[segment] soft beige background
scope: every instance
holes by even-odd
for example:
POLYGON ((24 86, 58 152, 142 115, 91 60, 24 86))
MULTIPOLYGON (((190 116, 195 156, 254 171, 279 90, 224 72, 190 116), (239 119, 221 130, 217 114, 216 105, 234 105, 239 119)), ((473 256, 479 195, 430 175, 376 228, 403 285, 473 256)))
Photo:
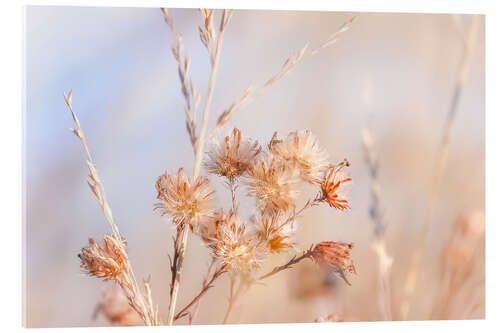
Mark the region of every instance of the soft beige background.
MULTIPOLYGON (((154 295, 164 317, 168 306, 169 273, 167 255, 172 250, 172 229, 167 219, 152 211, 155 200, 154 180, 160 173, 183 166, 192 171, 192 152, 185 129, 176 65, 169 49, 173 39, 159 9, 60 7, 28 7, 26 18, 26 51, 27 109, 26 120, 27 268, 27 318, 29 327, 89 326, 106 324, 102 317, 93 322, 91 317, 104 283, 81 273, 77 254, 89 236, 99 237, 109 229, 85 182, 87 172, 81 145, 67 129, 73 125, 61 93, 72 87, 74 108, 79 115, 120 229, 128 239, 131 259, 139 277, 151 276, 154 295)), ((369 180, 361 146, 361 130, 371 122, 380 152, 382 197, 388 229, 388 249, 395 257, 393 283, 395 303, 401 296, 403 282, 412 250, 420 240, 435 154, 453 90, 461 48, 461 40, 451 15, 363 13, 350 31, 343 35, 337 44, 305 62, 234 117, 228 127, 237 126, 246 134, 264 142, 277 130, 281 135, 295 129, 311 128, 336 161, 346 157, 353 163, 350 172, 354 180, 349 193, 352 210, 343 213, 324 208, 306 214, 300 225, 298 249, 305 249, 313 242, 332 240, 355 242, 353 254, 358 274, 351 278, 352 287, 341 286, 337 301, 344 305, 346 320, 378 320, 375 256, 371 247, 372 227, 367 213, 369 204, 369 180)), ((470 75, 461 96, 444 179, 425 257, 424 286, 409 319, 427 319, 438 274, 440 250, 450 234, 450 228, 460 214, 484 209, 484 20, 482 16, 479 38, 472 55, 470 75)), ((307 41, 316 46, 354 14, 350 13, 274 11, 237 11, 226 35, 213 103, 213 116, 229 106, 250 83, 260 84, 276 72, 291 52, 300 49, 307 41)), ((331 300, 295 297, 298 270, 290 271, 253 288, 233 314, 232 323, 309 322, 332 311, 331 300)), ((177 9, 171 10, 176 27, 183 32, 187 51, 192 57, 192 74, 199 89, 204 93, 209 69, 207 55, 198 38, 197 27, 201 22, 198 11, 177 9)), ((182 282, 179 304, 185 304, 198 290, 210 257, 197 238, 191 238, 182 282)), ((227 303, 228 282, 222 278, 204 299, 197 323, 220 323, 227 303)), ((484 282, 484 257, 479 256, 477 279, 484 282)), ((484 316, 484 305, 473 314, 477 318, 484 316)), ((275 264, 286 262, 286 255, 274 259, 275 264)), ((467 27, 471 15, 462 17, 467 27)))

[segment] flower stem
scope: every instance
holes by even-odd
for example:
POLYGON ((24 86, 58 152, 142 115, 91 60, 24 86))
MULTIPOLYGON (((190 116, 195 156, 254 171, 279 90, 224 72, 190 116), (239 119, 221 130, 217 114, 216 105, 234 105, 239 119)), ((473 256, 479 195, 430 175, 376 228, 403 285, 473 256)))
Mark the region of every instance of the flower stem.
MULTIPOLYGON (((193 177, 195 178, 199 176, 202 159, 205 140, 205 136, 213 93, 215 84, 216 76, 220 58, 220 53, 222 45, 223 35, 230 16, 226 18, 227 11, 223 10, 219 32, 217 39, 217 45, 209 81, 202 121, 202 125, 195 149, 196 150, 195 157, 194 172, 193 177)), ((187 243, 189 231, 188 227, 184 226, 182 233, 182 237, 179 249, 179 260, 176 264, 176 271, 171 292, 171 294, 167 324, 172 325, 174 320, 175 310, 180 282, 180 277, 184 254, 187 247, 187 243)))

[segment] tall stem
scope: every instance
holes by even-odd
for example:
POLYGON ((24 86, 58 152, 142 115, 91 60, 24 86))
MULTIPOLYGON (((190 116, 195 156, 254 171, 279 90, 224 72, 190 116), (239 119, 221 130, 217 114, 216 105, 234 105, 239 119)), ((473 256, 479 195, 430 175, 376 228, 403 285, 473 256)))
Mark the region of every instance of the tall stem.
MULTIPOLYGON (((205 141, 205 137, 208 121, 211 103, 215 84, 216 76, 220 58, 220 51, 221 49, 225 25, 227 24, 226 15, 226 10, 223 10, 219 32, 217 39, 217 43, 216 50, 210 76, 203 114, 202 121, 202 125, 196 145, 195 161, 194 168, 193 178, 198 177, 200 172, 201 164, 205 141)), ((175 278, 173 282, 167 324, 172 326, 175 314, 175 309, 180 283, 180 276, 183 262, 184 254, 186 250, 189 231, 189 227, 185 226, 182 231, 180 247, 179 248, 179 260, 176 266, 175 278)))

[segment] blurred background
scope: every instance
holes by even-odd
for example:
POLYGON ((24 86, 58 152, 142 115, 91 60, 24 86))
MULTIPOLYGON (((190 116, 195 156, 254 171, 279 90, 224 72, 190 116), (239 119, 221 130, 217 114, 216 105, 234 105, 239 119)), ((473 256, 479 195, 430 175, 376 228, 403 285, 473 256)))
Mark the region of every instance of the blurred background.
MULTIPOLYGON (((244 134, 265 143, 276 130, 282 136, 295 129, 312 129, 335 162, 346 158, 352 163, 349 173, 354 180, 347 193, 352 209, 344 213, 322 207, 306 213, 299 224, 297 251, 305 250, 313 243, 326 240, 354 242, 352 256, 358 273, 349 277, 352 285, 319 279, 307 262, 252 288, 231 315, 232 323, 310 322, 333 313, 344 321, 372 321, 381 319, 377 297, 377 258, 373 248, 373 224, 369 216, 371 181, 363 150, 362 129, 370 127, 379 157, 380 202, 387 227, 385 237, 388 253, 393 259, 391 278, 393 320, 428 320, 443 284, 444 257, 459 222, 484 218, 485 160, 484 134, 485 122, 484 16, 463 15, 363 13, 336 44, 299 64, 291 74, 268 89, 252 103, 236 113, 224 131, 238 126, 244 134), (430 200, 436 161, 459 70, 464 45, 462 27, 466 33, 475 21, 479 26, 474 47, 468 49, 470 69, 459 98, 450 139, 449 153, 429 226, 427 241, 422 236, 430 200), (424 249, 417 286, 406 315, 401 311, 411 259, 419 245, 424 249)), ((26 318, 28 327, 49 327, 109 325, 104 315, 93 316, 106 284, 81 272, 77 255, 89 236, 99 238, 110 229, 86 183, 87 172, 83 148, 68 129, 74 125, 63 101, 63 92, 73 89, 73 106, 78 115, 122 234, 127 238, 131 260, 139 280, 150 275, 154 298, 163 317, 167 315, 170 274, 167 255, 172 252, 173 228, 167 218, 152 210, 156 200, 154 183, 158 175, 184 166, 191 173, 194 160, 186 129, 176 63, 169 49, 174 41, 159 9, 27 6, 25 20, 26 112, 25 116, 26 234, 26 318)), ((286 58, 309 42, 312 47, 319 45, 355 13, 237 10, 225 35, 209 127, 213 126, 217 115, 236 101, 250 84, 260 85, 278 71, 286 58)), ((202 16, 194 9, 171 9, 171 15, 192 60, 191 73, 200 93, 205 94, 209 72, 208 56, 197 35, 202 16)), ((463 303, 471 309, 442 319, 484 318, 484 242, 481 237, 469 248, 474 254, 463 303)), ((183 272, 178 307, 187 303, 198 291, 211 258, 199 239, 191 236, 183 272)), ((226 276, 203 298, 196 324, 220 324, 227 305, 229 284, 226 276)), ((286 262, 292 254, 272 258, 263 271, 286 262)))

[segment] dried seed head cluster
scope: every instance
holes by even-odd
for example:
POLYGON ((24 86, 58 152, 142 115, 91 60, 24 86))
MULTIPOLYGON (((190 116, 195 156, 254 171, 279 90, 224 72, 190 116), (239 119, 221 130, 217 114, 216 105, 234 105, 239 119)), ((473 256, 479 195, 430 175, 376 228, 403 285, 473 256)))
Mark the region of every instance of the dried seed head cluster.
POLYGON ((323 175, 329 164, 328 159, 328 154, 319 144, 317 139, 311 131, 307 130, 290 132, 284 140, 278 140, 276 132, 270 143, 269 148, 270 152, 276 157, 285 163, 290 164, 298 170, 302 179, 310 184, 321 182, 323 175))
MULTIPOLYGON (((228 212, 221 207, 213 211, 211 197, 213 193, 206 178, 200 177, 190 181, 181 168, 175 176, 165 174, 159 177, 156 186, 161 203, 159 207, 172 218, 175 224, 189 223, 191 229, 201 238, 223 268, 236 274, 253 274, 268 255, 282 253, 294 247, 297 217, 306 209, 324 203, 340 210, 348 208, 347 201, 337 195, 341 185, 351 179, 341 177, 340 171, 349 164, 345 161, 334 167, 330 166, 327 153, 319 144, 317 138, 308 130, 290 132, 282 141, 275 134, 267 145, 267 150, 262 152, 258 142, 244 137, 239 129, 234 128, 230 134, 223 139, 214 141, 205 156, 204 166, 207 173, 226 178, 232 199, 232 210, 228 212), (236 193, 241 184, 244 188, 247 195, 255 199, 255 208, 249 223, 244 223, 245 219, 239 215, 236 193), (309 199, 301 209, 296 209, 300 184, 315 187, 319 193, 315 198, 309 199)), ((342 271, 352 271, 354 266, 348 264, 348 254, 342 261, 339 253, 334 253, 331 249, 329 263, 342 271)), ((320 250, 324 248, 318 245, 314 257, 317 263, 325 262, 327 254, 322 255, 325 260, 321 261, 320 250)))
POLYGON ((177 226, 181 226, 184 223, 188 223, 191 229, 197 226, 203 218, 205 218, 212 212, 212 196, 214 192, 211 188, 208 179, 200 176, 193 179, 187 177, 182 168, 180 168, 175 176, 166 173, 157 178, 156 187, 160 201, 157 207, 163 210, 163 214, 169 215, 177 226))
POLYGON ((109 284, 103 291, 101 301, 99 305, 98 310, 113 326, 138 326, 143 323, 140 316, 131 306, 127 298, 120 287, 115 284, 109 284))
POLYGON ((102 246, 89 237, 89 246, 82 249, 80 254, 78 255, 81 261, 80 267, 88 274, 105 280, 118 279, 123 273, 128 272, 127 259, 127 255, 124 249, 126 248, 124 241, 119 241, 112 236, 106 235, 104 238, 102 246))
POLYGON ((345 277, 345 272, 356 273, 353 262, 350 256, 350 253, 353 247, 353 243, 327 241, 317 244, 313 250, 312 256, 315 262, 321 266, 331 268, 343 278, 349 285, 349 283, 345 277))
POLYGON ((236 128, 234 128, 231 136, 227 136, 222 140, 218 140, 213 142, 212 146, 208 152, 208 160, 204 162, 205 167, 209 173, 225 177, 232 181, 246 172, 250 164, 260 152, 261 150, 257 141, 252 142, 251 140, 242 138, 241 131, 236 128))

